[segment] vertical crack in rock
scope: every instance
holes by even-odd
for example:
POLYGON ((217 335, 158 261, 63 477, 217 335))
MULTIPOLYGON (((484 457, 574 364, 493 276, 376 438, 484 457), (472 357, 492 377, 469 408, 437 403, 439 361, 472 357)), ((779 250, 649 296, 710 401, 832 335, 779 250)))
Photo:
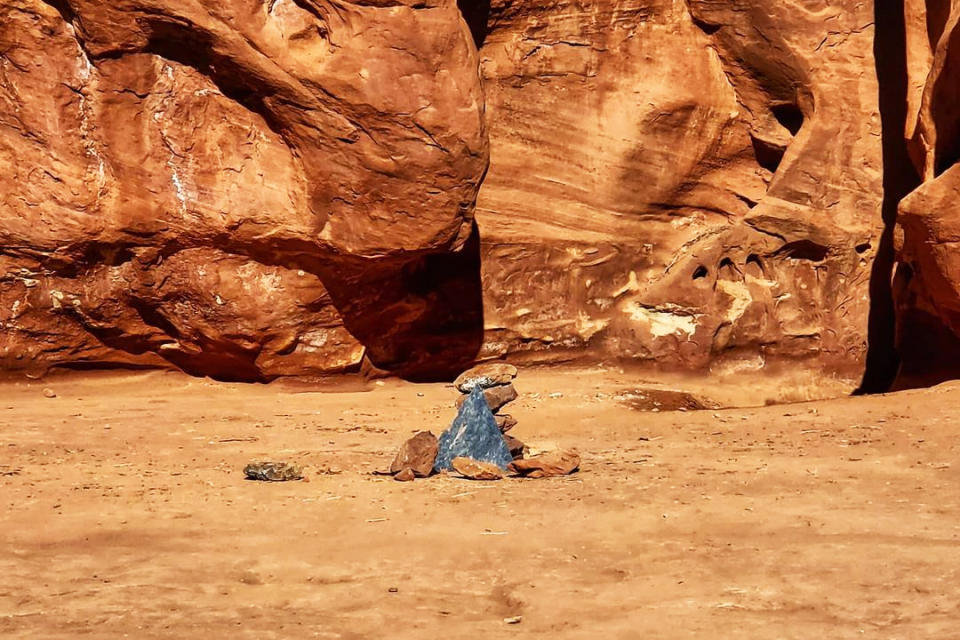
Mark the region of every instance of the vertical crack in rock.
MULTIPOLYGON (((911 162, 902 132, 907 113, 907 64, 903 0, 876 0, 874 8, 876 27, 873 50, 876 63, 879 92, 879 106, 882 120, 883 186, 882 214, 884 227, 871 271, 868 337, 869 343, 864 376, 858 393, 884 393, 892 386, 900 364, 895 345, 895 330, 896 316, 891 285, 894 271, 894 227, 899 203, 917 184, 919 180, 911 162)), ((902 280, 905 276, 903 272, 897 277, 902 280)))

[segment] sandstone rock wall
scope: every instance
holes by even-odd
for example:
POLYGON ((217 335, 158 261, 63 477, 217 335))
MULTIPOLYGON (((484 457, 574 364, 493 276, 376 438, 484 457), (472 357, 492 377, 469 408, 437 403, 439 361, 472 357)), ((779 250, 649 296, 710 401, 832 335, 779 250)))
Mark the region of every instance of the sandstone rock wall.
POLYGON ((491 167, 479 197, 477 214, 482 236, 488 355, 521 352, 536 358, 602 355, 696 369, 760 368, 775 360, 814 360, 817 366, 860 367, 865 351, 870 270, 882 226, 880 123, 873 55, 873 8, 869 3, 670 0, 492 1, 480 50, 491 142, 491 167))
POLYGON ((456 6, 449 2, 398 3, 272 0, 170 1, 12 0, 0 6, 0 318, 0 363, 4 368, 43 369, 53 364, 79 366, 177 366, 192 373, 244 380, 335 371, 358 366, 364 353, 377 365, 411 371, 445 366, 442 358, 469 359, 479 343, 479 281, 469 253, 474 200, 488 162, 475 48, 456 6))
POLYGON ((0 369, 40 371, 52 366, 174 366, 199 375, 245 380, 341 371, 369 364, 410 376, 441 376, 479 358, 621 360, 714 371, 798 361, 855 372, 865 356, 870 269, 882 227, 880 126, 870 3, 673 0, 534 0, 450 1, 200 0, 9 0, 0 14, 0 369))
POLYGON ((960 75, 960 9, 951 4, 924 0, 908 0, 904 3, 903 42, 906 52, 905 122, 893 122, 892 126, 902 126, 905 149, 916 171, 914 188, 899 204, 895 242, 898 264, 894 287, 898 323, 897 342, 903 361, 898 384, 904 386, 933 383, 960 375, 960 254, 956 251, 960 236, 960 219, 956 216, 960 182, 960 75))

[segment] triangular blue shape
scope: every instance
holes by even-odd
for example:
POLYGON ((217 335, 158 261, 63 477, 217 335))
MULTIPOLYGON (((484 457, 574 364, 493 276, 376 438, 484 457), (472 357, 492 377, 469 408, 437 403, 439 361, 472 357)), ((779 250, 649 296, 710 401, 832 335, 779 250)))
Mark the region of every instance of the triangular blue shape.
POLYGON ((461 407, 450 428, 440 435, 438 443, 438 452, 434 466, 436 471, 452 470, 452 459, 458 457, 465 457, 494 464, 504 470, 512 460, 509 449, 486 401, 482 389, 475 387, 461 407))

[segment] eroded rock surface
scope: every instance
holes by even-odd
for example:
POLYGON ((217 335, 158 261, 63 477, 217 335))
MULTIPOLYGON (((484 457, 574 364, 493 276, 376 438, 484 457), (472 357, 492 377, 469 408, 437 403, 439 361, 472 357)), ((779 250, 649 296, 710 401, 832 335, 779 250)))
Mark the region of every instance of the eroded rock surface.
POLYGON ((494 1, 350 2, 343 0, 10 0, 0 11, 0 367, 41 371, 53 365, 177 367, 194 374, 246 380, 341 371, 370 365, 411 376, 451 376, 477 358, 627 360, 690 369, 760 368, 777 359, 850 370, 861 366, 865 349, 868 281, 880 230, 881 165, 871 3, 674 0, 494 1))
POLYGON ((471 360, 479 344, 479 294, 472 215, 475 196, 488 161, 476 53, 456 5, 443 0, 410 4, 275 0, 168 1, 13 0, 0 6, 0 255, 0 361, 6 368, 44 368, 52 364, 176 366, 197 374, 245 380, 336 371, 357 365, 364 354, 376 365, 399 371, 460 367, 471 360))
POLYGON ((818 366, 858 367, 865 352, 870 268, 880 232, 881 162, 871 3, 668 0, 557 2, 492 0, 480 51, 491 140, 491 168, 479 197, 488 355, 521 351, 538 360, 588 354, 688 368, 762 368, 768 360, 815 360, 818 366))
MULTIPOLYGON (((909 156, 915 170, 913 189, 899 204, 895 242, 898 264, 894 287, 897 315, 897 345, 902 359, 899 386, 934 383, 960 375, 960 254, 956 251, 960 237, 960 221, 956 214, 960 183, 960 101, 960 8, 931 0, 908 0, 906 4, 900 43, 905 49, 906 86, 904 96, 892 96, 905 101, 905 115, 901 121, 891 120, 891 127, 904 126, 905 154, 909 156)), ((890 79, 896 87, 897 77, 893 68, 890 79)))

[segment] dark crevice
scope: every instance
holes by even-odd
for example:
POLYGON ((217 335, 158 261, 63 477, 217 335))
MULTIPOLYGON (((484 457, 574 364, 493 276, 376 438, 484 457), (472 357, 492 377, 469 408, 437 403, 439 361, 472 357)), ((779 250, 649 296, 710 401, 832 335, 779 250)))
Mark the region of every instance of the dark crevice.
POLYGON ((874 9, 875 27, 874 53, 879 85, 879 106, 882 128, 883 183, 882 218, 884 226, 871 272, 870 289, 870 308, 868 324, 868 346, 864 376, 856 394, 885 392, 890 389, 897 375, 900 359, 896 345, 896 312, 891 284, 895 261, 893 236, 899 202, 911 191, 919 185, 920 179, 910 158, 903 132, 906 118, 907 86, 906 35, 903 0, 876 0, 874 9))
POLYGON ((752 142, 755 156, 758 164, 772 173, 776 173, 780 165, 785 154, 786 148, 777 145, 771 144, 751 135, 752 142))
POLYGON ((469 239, 461 251, 428 253, 409 258, 398 258, 392 266, 380 262, 375 266, 359 259, 343 257, 338 261, 322 263, 318 274, 324 282, 335 306, 341 314, 346 329, 366 347, 366 356, 375 367, 414 381, 448 381, 473 364, 483 342, 483 302, 481 276, 480 233, 474 221, 469 239), (330 272, 337 272, 340 277, 331 277, 330 272), (353 274, 350 278, 343 277, 346 272, 353 274), (361 287, 364 295, 357 294, 361 287))
POLYGON ((715 34, 724 25, 720 24, 715 24, 704 21, 691 13, 691 17, 694 24, 699 29, 705 34, 709 36, 715 34))
POLYGON ((57 10, 63 20, 73 26, 77 16, 66 0, 42 0, 48 5, 57 10))
POLYGON ((797 105, 790 103, 786 103, 771 106, 771 112, 774 116, 776 120, 794 136, 798 134, 804 122, 804 115, 797 105))
POLYGON ((757 201, 750 198, 744 195, 740 194, 734 194, 738 199, 747 205, 747 207, 751 209, 755 207, 758 203, 757 201))
POLYGON ((925 3, 926 12, 927 32, 931 49, 936 49, 938 43, 945 29, 952 3, 951 0, 927 0, 925 3))
POLYGON ((829 248, 809 240, 804 239, 785 244, 775 252, 774 256, 814 262, 821 262, 826 259, 829 252, 829 248))
POLYGON ((490 0, 458 0, 457 4, 463 18, 470 30, 477 49, 482 47, 489 32, 488 23, 490 12, 490 0))

